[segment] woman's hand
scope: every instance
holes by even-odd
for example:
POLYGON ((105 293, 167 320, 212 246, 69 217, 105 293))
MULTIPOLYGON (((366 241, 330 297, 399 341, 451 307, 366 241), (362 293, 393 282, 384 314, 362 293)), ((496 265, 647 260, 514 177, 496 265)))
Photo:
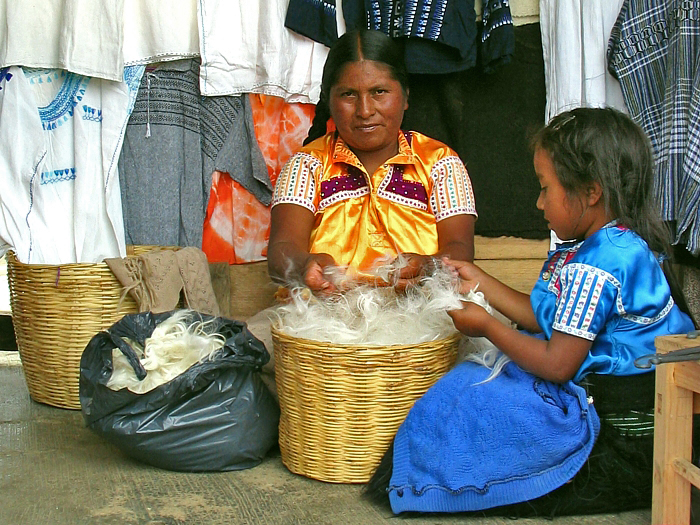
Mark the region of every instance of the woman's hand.
POLYGON ((397 266, 397 270, 391 275, 391 279, 396 289, 400 290, 404 290, 409 286, 416 283, 423 274, 426 267, 432 264, 432 257, 425 255, 421 255, 414 253, 402 253, 391 264, 397 266))
POLYGON ((469 337, 484 337, 487 332, 487 325, 496 319, 488 313, 484 308, 474 303, 462 300, 463 308, 458 310, 452 310, 447 312, 452 319, 456 328, 463 334, 469 337))
POLYGON ((338 291, 336 285, 329 280, 329 275, 326 271, 326 268, 335 267, 337 266, 333 257, 326 253, 311 253, 307 259, 303 271, 303 277, 304 283, 313 293, 328 294, 338 291))

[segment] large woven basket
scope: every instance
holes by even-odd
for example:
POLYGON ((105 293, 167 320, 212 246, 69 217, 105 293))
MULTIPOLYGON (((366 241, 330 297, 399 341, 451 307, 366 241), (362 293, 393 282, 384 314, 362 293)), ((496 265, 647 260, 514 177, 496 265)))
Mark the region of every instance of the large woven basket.
MULTIPOLYGON (((6 254, 12 318, 17 344, 30 396, 35 401, 66 409, 80 409, 79 392, 79 369, 82 352, 93 335, 109 327, 125 315, 139 311, 135 302, 128 294, 122 301, 123 288, 106 263, 79 263, 55 265, 27 264, 18 261, 11 251, 6 254)), ((139 245, 128 247, 128 255, 135 256, 156 249, 173 249, 169 247, 139 245)))
POLYGON ((275 376, 281 411, 279 430, 279 444, 283 463, 292 472, 323 481, 341 483, 364 483, 368 481, 414 402, 426 392, 455 363, 460 333, 441 340, 413 345, 373 346, 336 345, 292 337, 281 332, 273 326, 271 332, 274 346, 275 376))

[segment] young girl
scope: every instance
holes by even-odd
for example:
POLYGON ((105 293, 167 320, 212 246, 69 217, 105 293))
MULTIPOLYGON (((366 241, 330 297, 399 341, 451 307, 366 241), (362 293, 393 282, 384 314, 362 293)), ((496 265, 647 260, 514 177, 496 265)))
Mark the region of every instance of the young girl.
POLYGON ((456 327, 468 337, 486 337, 511 360, 494 379, 484 382, 491 370, 472 362, 461 363, 439 381, 414 405, 371 484, 374 488, 386 482, 387 467, 392 466, 387 490, 393 511, 452 512, 491 509, 488 513, 525 516, 617 511, 651 505, 653 410, 653 375, 635 367, 635 358, 655 352, 654 337, 693 330, 693 321, 676 305, 657 254, 668 253, 667 237, 653 205, 652 184, 653 159, 649 142, 641 129, 627 116, 613 109, 579 108, 556 116, 535 138, 534 166, 542 190, 536 204, 559 238, 571 240, 550 253, 530 296, 511 289, 471 263, 445 259, 460 276, 462 293, 478 287, 492 306, 516 323, 521 330, 512 329, 474 303, 464 303, 464 309, 450 312, 456 327))

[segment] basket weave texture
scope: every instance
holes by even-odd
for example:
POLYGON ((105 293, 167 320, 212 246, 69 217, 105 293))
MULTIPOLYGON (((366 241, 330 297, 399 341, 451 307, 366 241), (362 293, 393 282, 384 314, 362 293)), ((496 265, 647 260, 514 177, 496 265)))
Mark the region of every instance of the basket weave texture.
MULTIPOLYGON (((106 263, 76 263, 56 265, 26 264, 17 260, 12 251, 6 253, 12 317, 16 340, 29 393, 33 400, 60 408, 80 409, 79 390, 80 358, 89 340, 97 333, 108 328, 126 314, 138 312, 137 304, 128 293, 122 300, 123 288, 106 263)), ((172 247, 137 245, 127 247, 128 256, 136 256, 157 249, 176 249, 172 247)))
POLYGON ((326 343, 293 337, 280 332, 274 325, 271 330, 274 348, 275 376, 281 411, 279 430, 279 444, 283 463, 292 472, 322 481, 341 483, 367 483, 411 407, 456 361, 460 333, 436 341, 411 345, 365 346, 326 343))

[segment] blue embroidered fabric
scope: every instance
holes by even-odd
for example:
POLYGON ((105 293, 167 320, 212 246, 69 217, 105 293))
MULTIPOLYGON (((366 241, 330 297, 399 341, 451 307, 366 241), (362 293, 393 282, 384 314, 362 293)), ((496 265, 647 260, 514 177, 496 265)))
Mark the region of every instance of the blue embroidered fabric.
MULTIPOLYGON (((365 0, 362 27, 379 30, 403 42, 405 49, 405 63, 410 74, 429 74, 448 73, 468 69, 475 66, 477 62, 477 41, 478 35, 474 5, 465 2, 442 0, 435 1, 417 0, 365 0)), ((357 0, 343 1, 343 9, 348 29, 352 29, 353 17, 353 3, 364 3, 357 0)))
POLYGON ((91 78, 62 70, 37 68, 23 68, 24 73, 30 84, 55 83, 60 85, 53 100, 45 106, 38 108, 43 130, 50 130, 62 125, 74 116, 74 109, 83 99, 91 78))
POLYGON ((485 0, 483 4, 481 42, 481 49, 482 67, 486 73, 491 73, 500 66, 509 63, 512 59, 515 48, 515 39, 512 16, 510 11, 509 0, 485 0))
MULTIPOLYGON (((515 45, 513 25, 508 0, 483 0, 483 30, 480 38, 473 4, 454 0, 344 0, 342 7, 346 30, 365 28, 379 30, 403 43, 408 72, 414 74, 441 74, 467 70, 477 65, 477 40, 481 45, 481 64, 487 73, 511 61, 515 45)), ((290 0, 284 26, 330 47, 338 37, 337 29, 335 0, 290 0)))

